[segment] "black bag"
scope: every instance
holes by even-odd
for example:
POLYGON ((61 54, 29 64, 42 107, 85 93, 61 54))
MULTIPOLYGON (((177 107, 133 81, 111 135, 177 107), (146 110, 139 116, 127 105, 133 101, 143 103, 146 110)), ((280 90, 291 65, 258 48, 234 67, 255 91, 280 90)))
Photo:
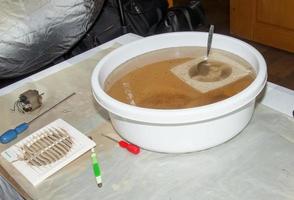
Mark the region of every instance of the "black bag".
POLYGON ((67 59, 73 56, 81 53, 113 39, 126 33, 131 32, 143 36, 152 35, 159 22, 161 22, 163 18, 166 14, 168 7, 167 0, 106 0, 103 8, 95 23, 87 34, 76 44, 74 48, 64 56, 67 59), (121 2, 122 8, 121 13, 120 11, 119 2, 121 2))
POLYGON ((173 32, 182 31, 193 31, 197 30, 202 27, 207 25, 205 14, 203 7, 200 0, 191 0, 187 5, 183 6, 177 6, 169 8, 165 17, 158 25, 156 29, 155 33, 173 32))
POLYGON ((97 18, 95 22, 91 28, 77 44, 71 50, 65 57, 68 59, 68 58, 81 53, 104 43, 111 40, 124 34, 122 28, 121 22, 118 10, 116 6, 114 4, 115 0, 106 0, 104 3, 103 9, 97 18))
POLYGON ((123 9, 126 19, 126 24, 128 27, 128 31, 143 36, 152 35, 159 22, 161 22, 163 18, 166 14, 168 9, 168 5, 167 0, 124 0, 123 3, 123 9))

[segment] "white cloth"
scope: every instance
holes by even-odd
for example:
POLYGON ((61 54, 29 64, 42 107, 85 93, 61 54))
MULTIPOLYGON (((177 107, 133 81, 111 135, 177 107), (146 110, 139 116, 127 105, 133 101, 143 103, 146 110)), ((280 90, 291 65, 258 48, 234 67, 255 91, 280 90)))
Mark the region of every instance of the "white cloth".
POLYGON ((3 178, 5 177, 0 176, 0 199, 3 200, 23 200, 23 199, 15 190, 6 180, 6 179, 3 178))

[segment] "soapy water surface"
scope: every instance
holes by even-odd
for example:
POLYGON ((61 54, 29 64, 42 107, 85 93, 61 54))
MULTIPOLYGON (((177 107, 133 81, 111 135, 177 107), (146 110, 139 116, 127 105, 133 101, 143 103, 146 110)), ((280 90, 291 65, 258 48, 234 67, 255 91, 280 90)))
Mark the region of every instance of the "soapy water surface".
POLYGON ((169 48, 150 52, 136 57, 124 63, 114 70, 106 80, 104 88, 108 95, 122 102, 140 107, 160 109, 174 109, 195 107, 214 103, 226 99, 238 93, 248 86, 255 79, 255 72, 248 62, 238 56, 228 52, 216 49, 212 49, 211 53, 213 62, 218 62, 213 69, 206 73, 207 77, 203 76, 191 77, 189 74, 189 63, 200 62, 205 52, 205 48, 199 47, 181 47, 179 48, 169 48))

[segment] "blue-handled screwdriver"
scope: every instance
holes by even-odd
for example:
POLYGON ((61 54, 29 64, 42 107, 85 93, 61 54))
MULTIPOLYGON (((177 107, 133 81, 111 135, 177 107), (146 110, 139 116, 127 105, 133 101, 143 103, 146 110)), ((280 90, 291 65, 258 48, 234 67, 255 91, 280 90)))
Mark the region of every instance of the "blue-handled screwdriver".
POLYGON ((31 120, 27 122, 22 123, 17 126, 13 129, 11 129, 3 133, 0 137, 0 141, 3 145, 4 144, 8 143, 16 138, 18 134, 22 133, 23 132, 27 129, 28 129, 30 123, 31 123, 35 120, 49 111, 58 105, 72 96, 75 95, 75 92, 74 92, 57 103, 45 111, 38 115, 34 118, 31 120))

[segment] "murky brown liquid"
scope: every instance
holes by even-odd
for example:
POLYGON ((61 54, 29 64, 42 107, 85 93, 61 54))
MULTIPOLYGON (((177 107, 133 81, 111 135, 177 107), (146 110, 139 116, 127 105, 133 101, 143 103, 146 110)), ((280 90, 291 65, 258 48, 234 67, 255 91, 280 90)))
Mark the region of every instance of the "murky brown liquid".
POLYGON ((113 71, 107 79, 105 83, 105 91, 112 97, 124 103, 135 105, 141 107, 161 109, 171 109, 188 108, 210 104, 230 97, 238 93, 248 86, 255 79, 255 73, 249 64, 243 59, 233 54, 223 51, 214 49, 211 51, 217 51, 225 54, 232 59, 241 63, 244 67, 252 69, 252 73, 234 82, 206 93, 201 93, 181 80, 169 70, 174 67, 190 60, 196 57, 205 55, 205 48, 197 47, 182 47, 180 48, 171 48, 150 52, 132 59, 123 64, 113 71))

